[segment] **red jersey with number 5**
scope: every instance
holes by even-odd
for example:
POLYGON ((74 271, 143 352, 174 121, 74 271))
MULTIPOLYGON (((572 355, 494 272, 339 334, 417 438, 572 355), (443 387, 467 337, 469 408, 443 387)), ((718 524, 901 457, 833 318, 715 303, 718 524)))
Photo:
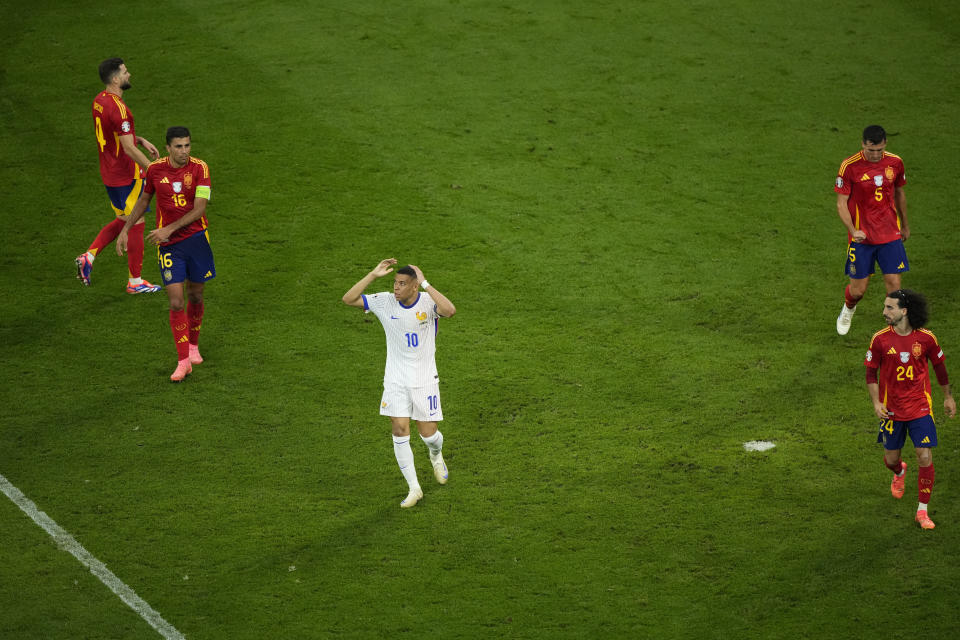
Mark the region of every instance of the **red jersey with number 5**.
POLYGON ((944 355, 933 333, 925 329, 918 329, 905 336, 898 335, 890 326, 874 334, 865 358, 865 367, 878 369, 878 378, 880 399, 893 414, 892 419, 898 421, 912 420, 932 413, 931 386, 927 361, 934 365, 944 362, 944 355))
MULTIPOLYGON (((200 159, 191 157, 183 167, 177 168, 171 165, 167 156, 151 163, 148 168, 144 185, 144 192, 157 195, 157 210, 156 214, 157 228, 161 228, 181 218, 193 210, 195 199, 199 197, 209 200, 211 183, 208 165, 200 159)), ((196 233, 207 229, 207 221, 205 213, 200 218, 177 230, 163 246, 178 242, 196 233)))
POLYGON ((900 157, 885 151, 882 159, 876 163, 868 162, 861 152, 843 161, 836 177, 835 192, 850 196, 847 204, 854 226, 866 233, 865 244, 877 245, 901 239, 899 219, 897 215, 894 198, 895 189, 906 185, 904 166, 900 157))
POLYGON ((98 149, 101 176, 105 186, 126 186, 141 176, 137 163, 125 153, 120 142, 120 136, 133 135, 136 142, 133 115, 120 97, 107 91, 103 91, 95 97, 92 107, 92 112, 98 149))

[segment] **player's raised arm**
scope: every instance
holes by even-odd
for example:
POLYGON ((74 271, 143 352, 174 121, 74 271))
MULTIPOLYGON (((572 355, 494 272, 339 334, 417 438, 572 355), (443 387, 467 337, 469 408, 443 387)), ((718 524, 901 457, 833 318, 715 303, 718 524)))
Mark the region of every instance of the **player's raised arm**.
POLYGON ((430 296, 434 301, 436 305, 438 314, 443 317, 447 318, 451 317, 456 313, 456 309, 452 302, 445 296, 441 293, 426 280, 421 269, 415 265, 410 265, 415 272, 420 285, 429 292, 430 296))
POLYGON ((358 307, 362 308, 364 305, 362 295, 364 291, 375 279, 389 274, 393 271, 393 267, 397 262, 396 258, 383 259, 372 271, 371 271, 346 292, 342 298, 343 302, 349 306, 358 307))

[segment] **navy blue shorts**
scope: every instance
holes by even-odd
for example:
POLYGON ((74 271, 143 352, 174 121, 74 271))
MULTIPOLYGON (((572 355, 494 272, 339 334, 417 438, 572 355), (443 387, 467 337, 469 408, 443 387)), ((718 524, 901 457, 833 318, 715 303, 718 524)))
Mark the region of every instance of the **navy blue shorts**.
POLYGON ((204 282, 216 276, 213 256, 206 231, 200 231, 181 241, 168 245, 158 247, 158 264, 164 285, 183 282, 187 280, 194 282, 204 282))
POLYGON ((908 431, 915 448, 931 448, 937 446, 937 436, 935 422, 930 414, 917 419, 905 421, 881 420, 877 443, 883 443, 885 450, 902 450, 908 431))
MULTIPOLYGON (((120 216, 125 216, 130 214, 143 189, 143 180, 138 178, 133 181, 128 185, 115 187, 105 186, 114 214, 120 216)), ((151 211, 148 205, 146 211, 151 211)))
POLYGON ((853 279, 863 279, 874 273, 875 263, 879 264, 881 272, 885 274, 901 273, 909 270, 909 264, 902 240, 896 240, 885 244, 874 245, 851 242, 848 247, 845 271, 846 275, 853 279))

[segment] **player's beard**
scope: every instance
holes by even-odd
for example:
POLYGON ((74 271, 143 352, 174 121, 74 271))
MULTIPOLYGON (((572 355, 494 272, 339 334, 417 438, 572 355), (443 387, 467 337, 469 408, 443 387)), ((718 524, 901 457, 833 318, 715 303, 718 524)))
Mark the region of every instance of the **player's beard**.
POLYGON ((132 85, 128 82, 124 82, 120 87, 121 90, 125 91, 130 89, 132 85))

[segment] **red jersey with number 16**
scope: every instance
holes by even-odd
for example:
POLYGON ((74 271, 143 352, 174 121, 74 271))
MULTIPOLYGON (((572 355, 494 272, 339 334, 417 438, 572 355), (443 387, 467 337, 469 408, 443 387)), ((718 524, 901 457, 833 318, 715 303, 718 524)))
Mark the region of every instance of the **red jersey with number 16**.
MULTIPOLYGON (((151 194, 156 193, 157 199, 157 211, 156 216, 157 228, 161 228, 181 218, 193 210, 196 197, 204 197, 209 200, 211 183, 208 165, 200 159, 191 157, 183 167, 176 168, 169 162, 169 158, 165 157, 150 164, 145 178, 144 191, 151 194), (198 188, 206 195, 196 196, 198 188)), ((178 242, 196 233, 207 229, 207 221, 205 213, 200 218, 177 230, 163 246, 178 242)))
POLYGON ((925 329, 918 329, 905 336, 898 335, 891 326, 874 334, 865 358, 865 367, 879 369, 878 378, 880 399, 893 414, 892 419, 898 421, 914 420, 932 413, 931 386, 927 362, 936 365, 944 361, 944 355, 933 333, 925 329))
MULTIPOLYGON (((882 159, 876 163, 868 162, 861 152, 843 161, 840 167, 835 185, 835 193, 849 195, 847 204, 854 227, 867 233, 864 244, 877 245, 901 239, 899 219, 897 215, 894 198, 895 189, 906 185, 904 165, 900 157, 890 153, 884 152, 882 159)), ((848 242, 852 240, 848 233, 848 242)))
POLYGON ((125 153, 120 142, 120 136, 133 135, 136 142, 133 115, 120 97, 107 91, 102 91, 96 97, 92 106, 92 112, 98 149, 101 176, 105 186, 125 186, 130 184, 141 175, 137 163, 125 153))

